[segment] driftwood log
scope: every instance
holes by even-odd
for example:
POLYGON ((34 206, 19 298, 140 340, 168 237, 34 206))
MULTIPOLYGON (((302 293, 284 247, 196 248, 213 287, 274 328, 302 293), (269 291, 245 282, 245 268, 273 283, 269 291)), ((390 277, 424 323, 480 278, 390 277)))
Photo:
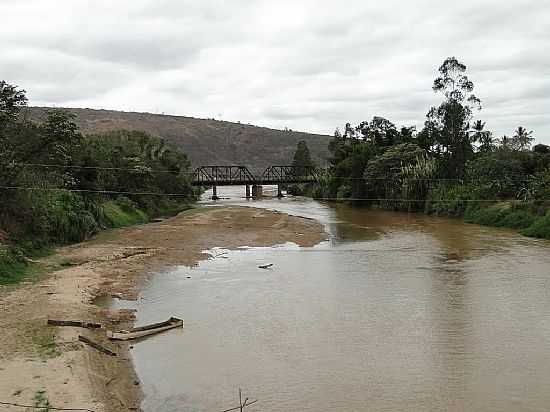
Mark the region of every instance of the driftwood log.
POLYGON ((97 329, 101 328, 101 324, 91 322, 79 321, 74 321, 54 320, 48 320, 47 323, 49 326, 72 327, 78 327, 90 329, 97 329))
POLYGON ((79 341, 84 343, 101 352, 107 355, 112 356, 117 356, 117 354, 97 343, 84 336, 79 335, 78 340, 79 338, 79 341))

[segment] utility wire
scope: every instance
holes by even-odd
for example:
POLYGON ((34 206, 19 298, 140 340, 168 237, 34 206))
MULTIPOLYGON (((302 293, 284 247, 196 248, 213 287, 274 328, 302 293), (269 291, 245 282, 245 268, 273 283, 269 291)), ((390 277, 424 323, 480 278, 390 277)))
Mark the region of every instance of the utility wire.
POLYGON ((190 195, 189 193, 171 193, 149 192, 138 192, 124 191, 102 190, 75 189, 57 188, 43 188, 39 187, 17 186, 0 186, 0 189, 10 190, 33 191, 67 192, 82 193, 107 194, 133 195, 140 196, 152 196, 175 197, 186 197, 190 195))
MULTIPOLYGON (((141 172, 142 170, 135 168, 111 167, 88 166, 53 164, 31 163, 15 163, 14 166, 45 168, 75 169, 92 170, 114 171, 135 172, 141 172)), ((391 177, 361 177, 339 176, 331 176, 329 178, 350 180, 373 181, 394 181, 399 179, 391 177)), ((437 181, 460 182, 465 182, 465 179, 451 178, 415 178, 411 179, 405 179, 409 181, 437 181)), ((196 171, 184 172, 180 172, 160 169, 162 170, 147 170, 152 173, 161 173, 185 175, 192 175, 196 174, 196 171)), ((502 179, 505 180, 522 182, 529 179, 529 177, 518 177, 521 175, 516 175, 519 176, 512 179, 502 179)), ((500 180, 493 179, 491 182, 500 182, 500 180)), ((234 166, 226 166, 230 168, 234 166)))
POLYGON ((39 410, 43 410, 66 411, 72 411, 91 412, 95 412, 94 410, 82 408, 58 408, 51 406, 37 406, 25 405, 14 403, 4 402, 0 402, 0 405, 10 406, 15 407, 31 409, 39 410))
MULTIPOLYGON (((28 163, 15 163, 14 166, 32 167, 43 168, 50 168, 73 169, 95 170, 112 171, 117 171, 138 172, 143 171, 138 168, 131 168, 111 167, 89 166, 70 165, 52 164, 28 163)), ((149 172, 156 173, 181 174, 191 175, 195 172, 181 172, 166 170, 148 170, 149 172)))
MULTIPOLYGON (((171 193, 149 192, 116 191, 112 190, 67 189, 65 188, 50 188, 23 186, 0 186, 0 189, 9 190, 32 191, 61 192, 81 193, 100 194, 115 194, 124 195, 147 196, 176 197, 188 197, 189 193, 171 193)), ((499 199, 417 199, 395 198, 344 198, 323 197, 319 198, 312 198, 313 200, 322 201, 335 201, 339 202, 346 201, 360 201, 381 202, 385 201, 390 202, 407 202, 416 203, 429 202, 436 203, 457 201, 458 202, 483 202, 492 203, 506 201, 525 202, 521 200, 499 199)), ((528 202, 542 201, 545 202, 550 200, 550 199, 542 199, 540 200, 533 200, 528 202)))

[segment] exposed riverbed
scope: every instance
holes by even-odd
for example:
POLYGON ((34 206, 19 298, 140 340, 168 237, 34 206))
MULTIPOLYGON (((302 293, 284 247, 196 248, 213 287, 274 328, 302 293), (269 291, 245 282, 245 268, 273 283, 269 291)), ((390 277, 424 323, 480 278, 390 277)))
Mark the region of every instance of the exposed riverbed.
POLYGON ((224 189, 222 195, 231 197, 217 205, 251 205, 320 220, 332 238, 310 249, 291 245, 235 251, 211 250, 215 257, 194 267, 176 267, 151 278, 143 290, 142 299, 130 305, 137 309, 138 324, 178 315, 185 317, 186 329, 154 337, 136 345, 131 353, 146 396, 142 407, 147 411, 220 411, 236 405, 239 386, 259 403, 250 410, 267 411, 370 411, 377 410, 406 411, 451 410, 490 411, 547 410, 550 400, 550 242, 529 239, 508 231, 470 225, 451 220, 322 204, 311 200, 291 198, 246 202, 240 190, 224 189), (274 264, 271 270, 258 269, 261 264, 274 264))

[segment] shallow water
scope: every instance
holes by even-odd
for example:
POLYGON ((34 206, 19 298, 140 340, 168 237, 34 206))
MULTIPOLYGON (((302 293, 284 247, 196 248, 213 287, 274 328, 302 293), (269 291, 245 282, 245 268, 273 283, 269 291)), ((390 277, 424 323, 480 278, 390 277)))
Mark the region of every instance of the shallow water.
POLYGON ((222 195, 234 198, 217 204, 246 204, 318 219, 331 235, 331 240, 312 248, 301 249, 291 244, 270 248, 212 252, 216 257, 194 268, 180 267, 153 277, 136 304, 139 324, 163 320, 172 315, 185 317, 185 329, 169 332, 136 344, 132 355, 146 395, 143 406, 146 411, 221 411, 237 405, 238 388, 259 402, 248 410, 267 411, 463 411, 541 411, 550 409, 550 242, 529 239, 510 232, 424 216, 356 209, 343 205, 330 206, 305 199, 288 198, 249 202, 239 198, 245 191, 223 188, 222 195), (275 264, 271 270, 258 269, 259 264, 275 264))

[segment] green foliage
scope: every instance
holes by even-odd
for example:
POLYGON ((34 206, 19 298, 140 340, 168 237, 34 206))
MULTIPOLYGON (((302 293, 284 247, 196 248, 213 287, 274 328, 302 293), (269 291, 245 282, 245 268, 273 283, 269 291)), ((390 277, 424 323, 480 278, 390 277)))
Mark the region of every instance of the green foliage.
POLYGON ((423 199, 427 191, 427 182, 418 179, 431 177, 435 170, 435 164, 427 155, 426 151, 413 143, 405 143, 391 147, 382 154, 373 158, 365 169, 364 176, 368 196, 373 199, 384 199, 384 206, 393 209, 416 208, 422 205, 418 202, 401 202, 401 199, 411 199, 416 200, 423 199))
POLYGON ((470 135, 470 123, 474 110, 481 108, 481 101, 473 94, 474 84, 466 75, 466 66, 454 57, 446 58, 439 70, 440 76, 434 80, 433 90, 442 94, 445 98, 442 104, 438 107, 432 107, 427 116, 426 127, 432 137, 435 151, 444 159, 446 164, 445 171, 446 177, 453 178, 463 177, 465 164, 474 154, 473 143, 478 134, 470 135))
POLYGON ((467 163, 466 168, 466 177, 476 188, 482 199, 503 199, 516 198, 520 192, 523 186, 523 180, 527 179, 521 158, 515 155, 515 153, 507 150, 499 150, 489 153, 483 153, 467 163))
POLYGON ((430 193, 426 202, 425 211, 430 214, 434 214, 439 216, 456 217, 462 217, 468 207, 473 207, 471 200, 476 198, 471 188, 461 184, 450 184, 442 181, 437 187, 430 191, 430 193))
POLYGON ((15 86, 8 84, 4 80, 0 80, 0 133, 6 125, 15 121, 21 108, 27 105, 26 91, 19 89, 15 86))
POLYGON ((308 167, 314 167, 314 164, 311 158, 310 152, 306 142, 304 141, 298 141, 297 147, 292 164, 292 166, 297 168, 308 167))
POLYGON ((41 412, 50 412, 51 410, 51 405, 48 398, 45 390, 41 389, 36 392, 33 399, 34 403, 34 407, 36 411, 41 412))
POLYGON ((102 206, 104 215, 103 217, 108 226, 118 228, 138 224, 146 223, 149 219, 148 215, 137 207, 137 205, 129 199, 123 197, 113 201, 106 202, 102 206))
POLYGON ((85 137, 80 133, 72 115, 62 110, 50 110, 42 124, 27 123, 19 112, 27 103, 25 92, 2 81, 0 85, 0 186, 21 187, 28 190, 0 189, 0 230, 9 234, 10 250, 22 250, 24 255, 13 252, 0 252, 0 283, 13 283, 29 271, 24 256, 48 246, 81 241, 93 236, 102 228, 117 227, 146 222, 150 216, 182 209, 196 199, 197 193, 191 186, 189 161, 184 154, 166 144, 163 140, 138 131, 117 131, 85 137))
POLYGON ((454 57, 449 57, 439 68, 439 75, 434 81, 433 90, 443 95, 443 102, 429 110, 424 127, 418 134, 414 128, 403 127, 399 130, 390 120, 375 116, 372 121, 363 121, 354 127, 348 122, 341 132, 338 128, 329 144, 331 170, 311 191, 312 196, 323 198, 364 200, 363 204, 398 210, 412 210, 452 217, 464 217, 468 222, 519 229, 536 236, 546 237, 548 217, 544 215, 550 200, 550 147, 539 144, 530 150, 533 140, 532 133, 523 127, 517 128, 512 138, 495 139, 482 120, 474 120, 474 114, 481 109, 481 101, 473 93, 474 85, 466 73, 466 66, 454 57))
POLYGON ((467 209, 465 215, 465 222, 497 227, 504 227, 516 229, 523 229, 527 228, 533 224, 536 218, 528 209, 525 205, 519 205, 508 202, 504 202, 489 206, 476 205, 467 209))
POLYGON ((538 173, 534 176, 531 177, 523 193, 522 193, 524 200, 545 201, 550 200, 550 168, 538 173))
POLYGON ((550 209, 545 216, 539 218, 529 227, 522 231, 522 235, 523 234, 527 236, 548 239, 550 240, 550 209))
POLYGON ((491 206, 477 206, 467 210, 465 217, 465 222, 498 227, 502 227, 520 230, 522 234, 532 237, 550 239, 550 210, 545 215, 540 216, 531 204, 521 203, 502 202, 491 206))
POLYGON ((23 254, 17 250, 7 246, 0 245, 0 285, 4 285, 15 284, 24 278, 27 273, 27 263, 23 254))

